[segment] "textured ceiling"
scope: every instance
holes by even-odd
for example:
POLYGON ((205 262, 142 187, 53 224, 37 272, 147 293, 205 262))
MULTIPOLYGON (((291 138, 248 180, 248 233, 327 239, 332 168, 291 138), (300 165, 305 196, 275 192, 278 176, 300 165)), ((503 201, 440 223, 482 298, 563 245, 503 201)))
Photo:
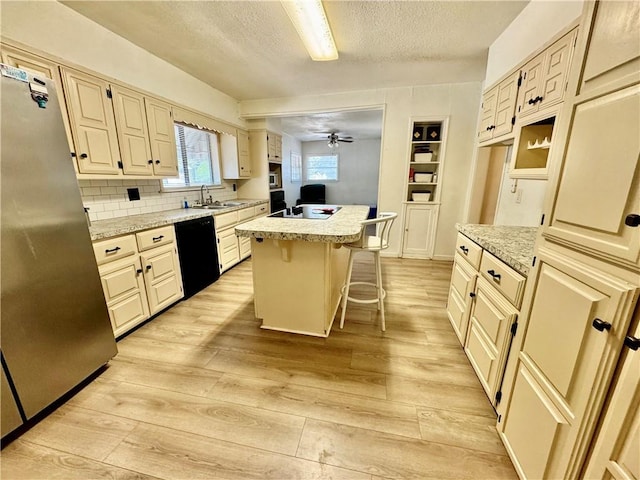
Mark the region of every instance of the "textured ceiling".
POLYGON ((483 80, 488 47, 524 7, 527 1, 324 1, 325 10, 333 32, 340 56, 336 62, 314 62, 310 59, 280 1, 62 1, 65 5, 232 97, 241 100, 320 94, 379 88, 483 80))
POLYGON ((380 139, 382 130, 382 120, 383 114, 382 110, 369 110, 367 111, 351 111, 309 114, 305 115, 284 117, 280 118, 282 131, 301 141, 308 141, 327 140, 329 133, 334 132, 342 136, 352 136, 355 140, 366 139, 380 139))

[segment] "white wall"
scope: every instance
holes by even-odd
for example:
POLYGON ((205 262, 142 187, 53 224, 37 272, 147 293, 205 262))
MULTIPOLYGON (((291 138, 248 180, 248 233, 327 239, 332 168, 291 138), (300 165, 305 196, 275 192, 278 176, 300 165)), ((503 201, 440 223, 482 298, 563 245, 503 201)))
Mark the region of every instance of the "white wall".
MULTIPOLYGON (((519 64, 528 56, 538 50, 554 36, 582 15, 583 0, 560 1, 532 0, 494 42, 489 49, 487 68, 484 87, 490 86, 519 64)), ((520 195, 510 193, 510 181, 506 182, 501 192, 496 211, 495 224, 537 226, 539 222, 548 180, 520 180, 518 184, 520 195)))
MULTIPOLYGON (((435 247, 435 256, 439 258, 453 258, 456 234, 455 223, 462 221, 464 202, 476 134, 477 114, 480 101, 481 83, 456 84, 371 90, 336 94, 290 98, 269 99, 240 102, 241 114, 253 118, 299 114, 303 112, 324 112, 338 110, 384 108, 378 191, 378 211, 395 211, 403 215, 411 136, 410 125, 411 117, 449 117, 449 132, 447 142, 446 164, 444 168, 442 197, 442 201, 435 247)), ((396 255, 400 254, 402 222, 397 222, 391 234, 389 254, 396 255)))
POLYGON ((484 86, 488 87, 494 83, 510 70, 515 67, 525 58, 534 52, 550 39, 582 14, 583 0, 558 1, 542 0, 531 0, 530 2, 489 48, 488 59, 484 86))
POLYGON ((283 156, 282 163, 282 185, 285 192, 285 201, 289 207, 295 204, 297 198, 299 198, 299 189, 302 182, 291 182, 291 167, 290 163, 291 153, 302 155, 302 145, 300 141, 289 135, 282 133, 282 152, 283 156))
MULTIPOLYGON (((303 168, 303 176, 305 171, 305 157, 310 155, 338 153, 339 165, 338 181, 321 182, 326 184, 326 196, 328 204, 363 205, 373 205, 377 204, 379 177, 381 139, 365 139, 353 141, 354 143, 341 143, 336 151, 329 149, 326 141, 302 142, 303 168)), ((303 182, 303 184, 317 182, 303 182)))

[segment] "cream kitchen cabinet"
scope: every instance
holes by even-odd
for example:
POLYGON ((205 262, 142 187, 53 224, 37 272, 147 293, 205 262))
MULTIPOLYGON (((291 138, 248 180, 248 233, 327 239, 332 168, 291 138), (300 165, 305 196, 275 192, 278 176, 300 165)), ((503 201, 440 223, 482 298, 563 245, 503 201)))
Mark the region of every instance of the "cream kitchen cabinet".
POLYGON ((447 316, 460 342, 464 347, 466 340, 472 301, 476 294, 475 289, 482 252, 482 248, 459 232, 456 243, 456 249, 447 305, 447 316))
POLYGON ((183 297, 181 274, 177 254, 173 226, 169 226, 132 234, 94 242, 93 245, 107 307, 115 337, 120 336, 161 310, 174 303, 183 297))
POLYGON ((99 268, 100 277, 109 315, 114 333, 117 337, 149 318, 149 311, 143 276, 143 272, 137 249, 134 234, 101 241, 93 243, 94 252, 99 268))
POLYGON ((184 296, 183 291, 181 273, 176 244, 174 227, 173 225, 136 233, 136 238, 142 266, 144 273, 145 284, 149 306, 150 314, 153 315, 161 310, 174 303, 184 296))
POLYGON ((223 179, 241 179, 250 178, 252 172, 250 155, 249 154, 249 140, 248 133, 241 130, 237 130, 237 136, 225 134, 220 135, 220 143, 223 179))
POLYGON ((408 258, 431 258, 433 255, 438 214, 439 210, 439 205, 413 205, 407 204, 405 207, 405 214, 402 256, 408 258))
POLYGON ((268 151, 267 155, 269 163, 282 163, 282 136, 272 132, 267 132, 267 141, 268 151))
POLYGON ((78 165, 78 170, 80 174, 120 175, 120 154, 112 105, 109 96, 109 84, 101 79, 63 66, 61 70, 71 129, 75 147, 75 155, 78 165))
POLYGON ((175 132, 171 105, 153 97, 145 96, 144 100, 146 117, 148 125, 149 138, 151 150, 151 157, 153 161, 153 174, 159 177, 178 176, 178 167, 175 132))
POLYGON ((511 133, 515 122, 515 111, 518 93, 518 89, 520 74, 519 70, 510 75, 497 85, 484 93, 482 100, 478 137, 479 142, 482 143, 511 133))
POLYGON ((532 283, 536 288, 528 313, 526 332, 521 349, 514 357, 513 369, 515 376, 510 387, 510 394, 503 408, 498 429, 517 470, 522 478, 577 478, 586 454, 597 416, 609 385, 637 297, 639 287, 595 269, 572 258, 566 258, 551 250, 539 249, 537 256, 538 265, 532 283))
POLYGON ((234 211, 214 215, 214 222, 218 247, 218 256, 220 273, 222 273, 251 255, 251 245, 250 238, 241 238, 236 236, 235 231, 235 227, 240 224, 250 220, 257 216, 262 216, 267 213, 267 207, 265 203, 260 205, 248 207, 234 211))
POLYGON ((573 29, 538 55, 532 59, 522 67, 522 81, 518 97, 518 122, 522 120, 529 115, 559 104, 563 101, 567 82, 567 78, 576 40, 577 29, 573 29))

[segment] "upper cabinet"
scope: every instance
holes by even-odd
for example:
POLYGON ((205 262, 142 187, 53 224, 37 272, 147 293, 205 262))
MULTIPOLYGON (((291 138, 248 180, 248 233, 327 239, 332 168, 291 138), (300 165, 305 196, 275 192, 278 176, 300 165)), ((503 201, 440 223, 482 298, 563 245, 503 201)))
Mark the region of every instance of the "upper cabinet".
POLYGON ((77 158, 79 174, 122 175, 157 177, 178 176, 177 157, 170 105, 135 91, 67 67, 61 67, 62 76, 73 139, 76 147, 73 154, 77 158))
POLYGON ((567 76, 575 45, 577 29, 573 29, 522 67, 522 78, 518 100, 518 118, 521 123, 527 116, 557 105, 563 101, 567 85, 567 76))
POLYGON ((220 144, 222 165, 223 179, 243 179, 250 178, 252 173, 251 164, 249 153, 249 137, 247 132, 241 130, 237 130, 237 136, 222 134, 220 137, 220 144))
POLYGON ((276 134, 272 132, 267 132, 268 159, 269 163, 282 163, 282 139, 281 135, 276 134))
POLYGON ((98 78, 71 69, 61 68, 62 75, 75 150, 72 154, 77 159, 79 173, 117 175, 119 174, 120 155, 113 111, 108 83, 98 78))
POLYGON ((517 71, 488 91, 483 95, 478 136, 480 142, 485 142, 511 133, 515 122, 514 112, 516 104, 520 72, 517 71))

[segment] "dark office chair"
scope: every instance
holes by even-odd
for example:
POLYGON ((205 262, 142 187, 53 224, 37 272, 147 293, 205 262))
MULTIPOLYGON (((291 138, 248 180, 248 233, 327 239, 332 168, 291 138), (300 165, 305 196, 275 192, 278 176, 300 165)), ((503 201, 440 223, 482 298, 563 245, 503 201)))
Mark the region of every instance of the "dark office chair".
POLYGON ((326 186, 323 184, 308 184, 300 187, 300 198, 296 200, 296 205, 305 204, 326 204, 326 186))

